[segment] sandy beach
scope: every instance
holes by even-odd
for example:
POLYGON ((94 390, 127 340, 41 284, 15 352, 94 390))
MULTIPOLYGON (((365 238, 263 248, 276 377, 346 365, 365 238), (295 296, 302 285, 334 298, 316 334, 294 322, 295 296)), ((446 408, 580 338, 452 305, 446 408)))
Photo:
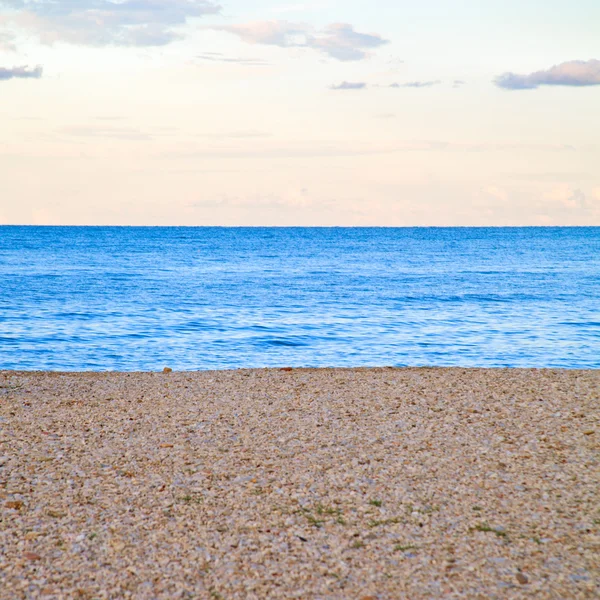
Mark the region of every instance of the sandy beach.
POLYGON ((600 598, 600 371, 421 369, 381 369, 253 370, 227 372, 69 374, 0 372, 0 598, 205 598, 209 599, 326 598, 366 600, 408 598, 600 598))

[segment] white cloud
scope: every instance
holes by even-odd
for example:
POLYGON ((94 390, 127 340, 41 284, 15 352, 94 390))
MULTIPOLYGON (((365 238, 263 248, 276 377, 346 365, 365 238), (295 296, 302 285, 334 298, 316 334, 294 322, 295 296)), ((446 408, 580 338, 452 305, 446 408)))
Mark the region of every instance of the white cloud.
POLYGON ((367 85, 365 82, 349 82, 345 81, 338 85, 332 85, 330 89, 337 90, 359 90, 366 89, 367 85))
POLYGON ((556 210, 576 211, 584 214, 592 211, 594 207, 587 194, 579 188, 575 188, 567 184, 559 184, 548 190, 543 194, 543 198, 550 206, 554 206, 556 210))
POLYGON ((0 81, 4 81, 18 78, 23 79, 38 79, 42 77, 43 69, 40 65, 30 69, 28 66, 19 66, 21 67, 5 68, 0 67, 0 81))
POLYGON ((423 88, 432 87, 440 84, 442 81, 437 80, 433 81, 415 81, 404 83, 392 83, 387 87, 394 88, 417 88, 415 89, 423 88))
POLYGON ((205 52, 195 57, 200 60, 210 62, 214 62, 246 66, 269 66, 270 63, 262 59, 252 58, 246 58, 227 56, 222 53, 216 52, 205 52))
POLYGON ((258 208, 256 207, 303 209, 316 206, 322 208, 328 204, 332 204, 330 200, 326 200, 315 196, 305 187, 300 188, 290 188, 279 193, 263 194, 259 193, 244 195, 229 195, 223 194, 215 200, 197 201, 190 203, 191 208, 204 208, 212 206, 229 207, 239 207, 258 208))
POLYGON ((43 43, 50 44, 60 41, 81 45, 102 46, 111 44, 126 46, 163 46, 183 37, 175 28, 185 25, 190 19, 220 12, 220 6, 211 0, 126 0, 118 2, 111 0, 55 0, 51 2, 36 0, 0 0, 0 9, 5 15, 4 22, 9 21, 15 26, 36 35, 43 43))
POLYGON ((384 38, 377 34, 368 34, 355 31, 352 25, 343 23, 331 24, 321 31, 317 31, 306 24, 283 21, 257 21, 243 24, 219 27, 213 29, 229 32, 236 35, 246 42, 252 44, 272 45, 285 48, 294 47, 306 47, 326 54, 340 61, 350 61, 363 60, 370 55, 370 51, 388 43, 384 38))
POLYGON ((542 85, 557 86, 569 86, 578 87, 600 85, 600 60, 593 60, 586 61, 577 60, 563 63, 554 66, 549 69, 527 74, 506 73, 496 78, 495 82, 498 87, 511 90, 535 89, 542 85))

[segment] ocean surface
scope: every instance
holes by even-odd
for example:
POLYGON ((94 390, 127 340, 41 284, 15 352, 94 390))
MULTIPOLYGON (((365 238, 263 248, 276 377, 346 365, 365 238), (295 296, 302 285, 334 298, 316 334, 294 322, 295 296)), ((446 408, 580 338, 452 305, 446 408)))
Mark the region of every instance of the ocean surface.
POLYGON ((201 228, 21 227, 4 226, 0 228, 0 369, 81 371, 88 370, 196 370, 277 366, 439 366, 600 368, 600 228, 201 228))

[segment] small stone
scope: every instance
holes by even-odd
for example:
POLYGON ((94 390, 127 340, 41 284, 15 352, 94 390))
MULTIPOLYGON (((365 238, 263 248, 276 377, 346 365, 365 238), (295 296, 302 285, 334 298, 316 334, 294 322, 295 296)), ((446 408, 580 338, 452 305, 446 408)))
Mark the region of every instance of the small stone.
POLYGON ((41 556, 38 554, 31 552, 24 552, 23 555, 24 558, 31 561, 36 561, 41 560, 41 556))
POLYGON ((593 534, 597 515, 590 510, 570 510, 592 497, 600 466, 595 446, 600 436, 596 418, 600 371, 558 371, 430 369, 282 370, 182 372, 162 377, 163 368, 148 374, 105 373, 73 375, 0 373, 0 456, 9 458, 0 471, 0 501, 1 575, 0 598, 30 594, 53 598, 150 596, 205 598, 214 584, 213 597, 312 598, 340 595, 350 600, 472 596, 489 584, 488 596, 531 595, 538 587, 558 598, 569 598, 593 585, 593 534), (5 396, 4 379, 21 379, 32 394, 34 415, 23 409, 17 394, 5 396), (518 524, 537 526, 519 541, 518 524), (566 414, 574 414, 565 432, 558 434, 566 414), (526 556, 511 553, 508 535, 526 556), (465 419, 477 420, 477 427, 462 426, 465 419), (513 445, 500 444, 500 437, 511 437, 513 445), (26 549, 42 558, 25 558, 26 549), (544 434, 550 443, 540 448, 544 434))
POLYGON ((584 435, 589 436, 594 434, 596 432, 593 430, 588 430, 584 432, 584 435))
POLYGON ((9 509, 20 510, 23 508, 24 504, 22 501, 16 500, 18 501, 12 501, 6 502, 5 507, 9 509))
POLYGON ((285 368, 281 368, 280 370, 285 372, 289 372, 293 371, 293 368, 291 367, 283 367, 285 368))
POLYGON ((163 373, 168 374, 173 372, 172 368, 166 367, 163 369, 163 373))

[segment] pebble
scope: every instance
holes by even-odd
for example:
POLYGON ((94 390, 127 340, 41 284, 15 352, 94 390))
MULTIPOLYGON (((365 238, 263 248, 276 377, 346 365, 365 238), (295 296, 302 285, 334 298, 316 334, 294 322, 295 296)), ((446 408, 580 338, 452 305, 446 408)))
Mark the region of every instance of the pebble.
POLYGON ((308 598, 338 599, 521 598, 527 593, 539 599, 600 597, 598 494, 600 467, 596 437, 582 438, 582 432, 599 430, 600 371, 501 369, 356 369, 270 369, 194 373, 174 372, 166 379, 151 373, 0 373, 15 384, 0 402, 2 467, 0 478, 0 598, 224 598, 228 600, 308 598))
POLYGON ((38 554, 31 552, 24 552, 23 555, 24 558, 30 561, 36 561, 41 560, 41 556, 38 554))

